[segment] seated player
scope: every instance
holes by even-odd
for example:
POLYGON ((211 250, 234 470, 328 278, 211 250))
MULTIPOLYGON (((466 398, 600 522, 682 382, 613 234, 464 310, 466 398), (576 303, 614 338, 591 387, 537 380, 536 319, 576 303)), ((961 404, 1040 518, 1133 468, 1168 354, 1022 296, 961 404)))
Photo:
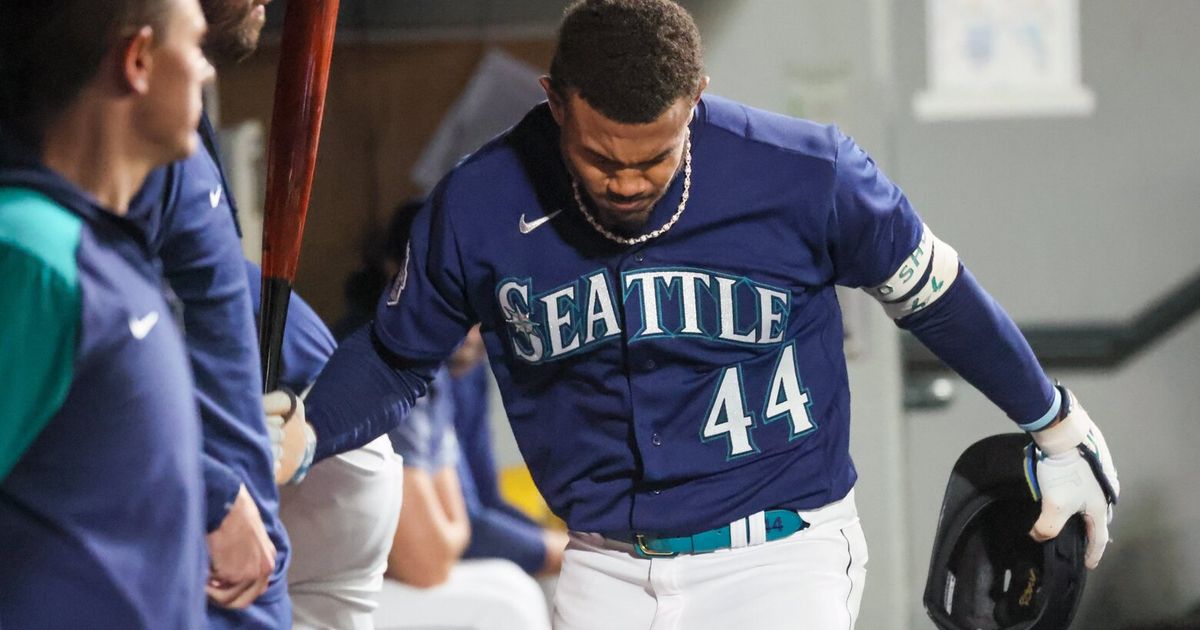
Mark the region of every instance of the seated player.
POLYGON ((440 369, 428 395, 414 406, 407 422, 389 434, 393 445, 404 464, 404 504, 388 558, 388 568, 375 621, 380 630, 450 627, 478 630, 519 628, 529 630, 549 627, 549 617, 540 587, 518 566, 505 559, 461 560, 472 534, 456 464, 460 453, 453 428, 454 407, 448 370, 440 369))
POLYGON ((476 326, 448 362, 455 413, 453 417, 462 455, 458 467, 471 527, 471 537, 463 559, 503 558, 514 562, 528 574, 538 577, 554 577, 559 573, 568 538, 565 532, 542 527, 509 503, 501 496, 497 480, 489 420, 488 381, 484 363, 485 349, 476 326))

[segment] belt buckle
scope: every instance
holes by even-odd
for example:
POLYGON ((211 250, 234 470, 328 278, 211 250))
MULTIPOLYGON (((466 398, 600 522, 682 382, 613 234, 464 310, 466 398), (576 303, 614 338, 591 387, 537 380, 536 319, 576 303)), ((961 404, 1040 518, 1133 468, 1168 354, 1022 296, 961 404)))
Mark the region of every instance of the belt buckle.
POLYGON ((642 534, 635 534, 635 547, 639 554, 644 557, 673 557, 677 555, 677 552, 659 552, 648 548, 645 544, 645 536, 642 534))

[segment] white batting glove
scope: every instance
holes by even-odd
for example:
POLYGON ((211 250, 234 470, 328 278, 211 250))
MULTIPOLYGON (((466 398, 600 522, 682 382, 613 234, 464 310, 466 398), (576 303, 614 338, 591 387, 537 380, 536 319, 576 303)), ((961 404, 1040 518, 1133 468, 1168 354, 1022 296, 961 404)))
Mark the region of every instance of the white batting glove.
POLYGON ((1055 538, 1072 515, 1082 513, 1088 540, 1084 563, 1091 569, 1096 568, 1109 540, 1108 528, 1120 490, 1117 472, 1103 435, 1073 395, 1064 387, 1060 387, 1063 397, 1063 415, 1061 420, 1046 429, 1030 433, 1037 446, 1036 480, 1041 496, 1041 514, 1029 535, 1040 543, 1055 538))
POLYGON ((306 422, 303 400, 288 390, 276 390, 263 396, 264 415, 271 441, 274 472, 277 484, 281 485, 287 483, 295 484, 302 481, 313 461, 316 447, 316 436, 310 424, 306 422))

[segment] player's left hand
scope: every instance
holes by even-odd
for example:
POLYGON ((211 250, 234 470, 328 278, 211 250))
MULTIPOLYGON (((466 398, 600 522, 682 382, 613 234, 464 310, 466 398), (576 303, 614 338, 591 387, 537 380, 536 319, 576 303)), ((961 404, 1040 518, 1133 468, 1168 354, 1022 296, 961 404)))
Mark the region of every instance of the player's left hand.
POLYGON ((275 567, 277 550, 268 535, 254 500, 244 485, 239 488, 236 499, 218 528, 206 536, 210 562, 210 574, 206 587, 206 594, 213 603, 221 607, 239 609, 249 606, 266 590, 275 567))
POLYGON ((306 421, 303 400, 288 390, 277 390, 264 395, 263 404, 265 419, 271 439, 275 481, 277 485, 297 483, 302 480, 312 462, 316 444, 316 436, 310 424, 306 421))
POLYGON ((1117 472, 1103 435, 1069 390, 1062 388, 1066 416, 1049 427, 1031 434, 1037 446, 1036 479, 1041 495, 1041 515, 1029 533, 1036 541, 1043 542, 1057 536, 1070 517, 1077 513, 1082 513, 1087 535, 1086 566, 1093 569, 1098 565, 1109 539, 1108 528, 1120 490, 1117 472))

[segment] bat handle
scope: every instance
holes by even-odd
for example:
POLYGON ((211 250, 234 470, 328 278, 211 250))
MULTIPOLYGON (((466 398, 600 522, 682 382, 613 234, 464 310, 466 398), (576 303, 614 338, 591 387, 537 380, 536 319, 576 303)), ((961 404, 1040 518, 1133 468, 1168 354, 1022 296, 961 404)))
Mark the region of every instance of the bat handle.
POLYGON ((284 278, 264 277, 260 312, 262 319, 259 329, 264 392, 270 392, 278 389, 284 330, 293 283, 284 278))

